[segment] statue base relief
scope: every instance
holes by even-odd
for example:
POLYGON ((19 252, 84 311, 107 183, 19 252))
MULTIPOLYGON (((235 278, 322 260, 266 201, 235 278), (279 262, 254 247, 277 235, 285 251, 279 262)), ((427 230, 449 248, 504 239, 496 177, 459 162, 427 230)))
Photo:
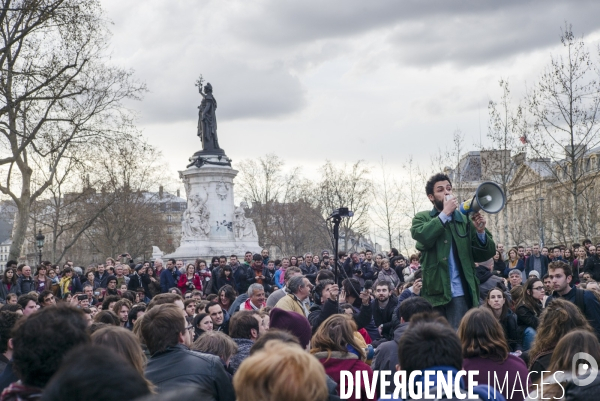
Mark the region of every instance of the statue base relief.
POLYGON ((183 213, 182 226, 182 235, 180 245, 172 254, 164 255, 164 259, 182 259, 186 263, 192 263, 198 258, 207 259, 207 265, 212 257, 224 255, 228 257, 233 254, 237 255, 238 259, 242 260, 245 252, 260 253, 261 249, 258 243, 258 238, 255 226, 251 219, 245 217, 243 206, 234 206, 234 185, 233 181, 238 172, 231 167, 231 161, 224 153, 218 151, 211 154, 198 152, 189 160, 193 163, 185 170, 179 172, 185 188, 187 199, 187 210, 183 213))

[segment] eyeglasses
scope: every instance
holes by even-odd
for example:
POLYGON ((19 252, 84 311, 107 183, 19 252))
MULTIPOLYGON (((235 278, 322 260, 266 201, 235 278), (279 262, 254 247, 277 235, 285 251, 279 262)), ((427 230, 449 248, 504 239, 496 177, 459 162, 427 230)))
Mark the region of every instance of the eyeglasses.
POLYGON ((542 286, 538 286, 540 287, 534 287, 531 289, 539 291, 544 291, 544 287, 542 286))
POLYGON ((190 332, 194 330, 194 327, 191 325, 189 325, 185 327, 185 330, 191 331, 190 332))

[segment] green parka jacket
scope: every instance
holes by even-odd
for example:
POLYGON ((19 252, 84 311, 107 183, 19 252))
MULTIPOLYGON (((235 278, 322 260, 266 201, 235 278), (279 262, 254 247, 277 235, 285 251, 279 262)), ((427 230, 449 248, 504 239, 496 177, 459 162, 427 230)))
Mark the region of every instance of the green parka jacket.
POLYGON ((420 294, 431 303, 434 307, 444 305, 450 302, 452 298, 448 261, 452 240, 455 245, 455 253, 460 261, 462 268, 462 279, 465 293, 472 302, 474 307, 479 306, 479 282, 475 274, 475 262, 484 262, 495 256, 495 244, 491 235, 486 228, 486 243, 482 244, 477 235, 476 229, 472 221, 463 215, 458 210, 453 213, 453 220, 444 225, 438 217, 440 212, 435 209, 421 212, 416 214, 412 221, 411 234, 413 239, 417 241, 416 248, 422 252, 421 265, 423 276, 423 286, 420 294), (462 238, 467 232, 467 224, 471 225, 468 237, 462 238))

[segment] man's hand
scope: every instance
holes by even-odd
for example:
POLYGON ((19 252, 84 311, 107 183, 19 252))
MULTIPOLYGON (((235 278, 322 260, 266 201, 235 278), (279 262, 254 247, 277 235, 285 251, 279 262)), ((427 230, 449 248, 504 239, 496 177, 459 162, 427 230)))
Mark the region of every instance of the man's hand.
POLYGON ((485 231, 486 221, 484 217, 478 212, 473 214, 472 215, 472 219, 478 233, 484 233, 485 231))
POLYGON ((345 290, 342 289, 339 294, 339 303, 341 304, 346 303, 346 294, 345 290))
POLYGON ((331 286, 329 292, 329 299, 333 301, 334 302, 336 302, 339 294, 339 289, 338 285, 335 284, 331 286))
POLYGON ((70 302, 72 306, 78 306, 80 303, 77 296, 73 295, 70 302))
POLYGON ((360 293, 360 297, 363 305, 369 305, 371 300, 370 294, 370 290, 364 290, 360 293))
POLYGON ((413 293, 419 296, 422 288, 422 279, 418 279, 414 282, 413 287, 413 293))
POLYGON ((458 200, 453 195, 449 195, 449 198, 445 198, 443 204, 443 208, 442 212, 446 214, 447 216, 451 216, 453 213, 458 207, 458 200))

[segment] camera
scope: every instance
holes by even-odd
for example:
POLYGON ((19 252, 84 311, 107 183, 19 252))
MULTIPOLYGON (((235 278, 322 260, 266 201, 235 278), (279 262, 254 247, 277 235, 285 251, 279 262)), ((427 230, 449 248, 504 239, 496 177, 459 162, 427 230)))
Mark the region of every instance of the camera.
POLYGON ((353 274, 360 275, 363 273, 361 266, 359 265, 360 266, 355 266, 353 269, 353 274))
POLYGON ((78 295, 78 300, 80 301, 88 299, 87 295, 83 294, 82 295, 78 295))
POLYGON ((347 207, 341 207, 337 209, 334 209, 331 215, 332 218, 334 218, 353 217, 354 214, 352 210, 351 212, 347 207))

